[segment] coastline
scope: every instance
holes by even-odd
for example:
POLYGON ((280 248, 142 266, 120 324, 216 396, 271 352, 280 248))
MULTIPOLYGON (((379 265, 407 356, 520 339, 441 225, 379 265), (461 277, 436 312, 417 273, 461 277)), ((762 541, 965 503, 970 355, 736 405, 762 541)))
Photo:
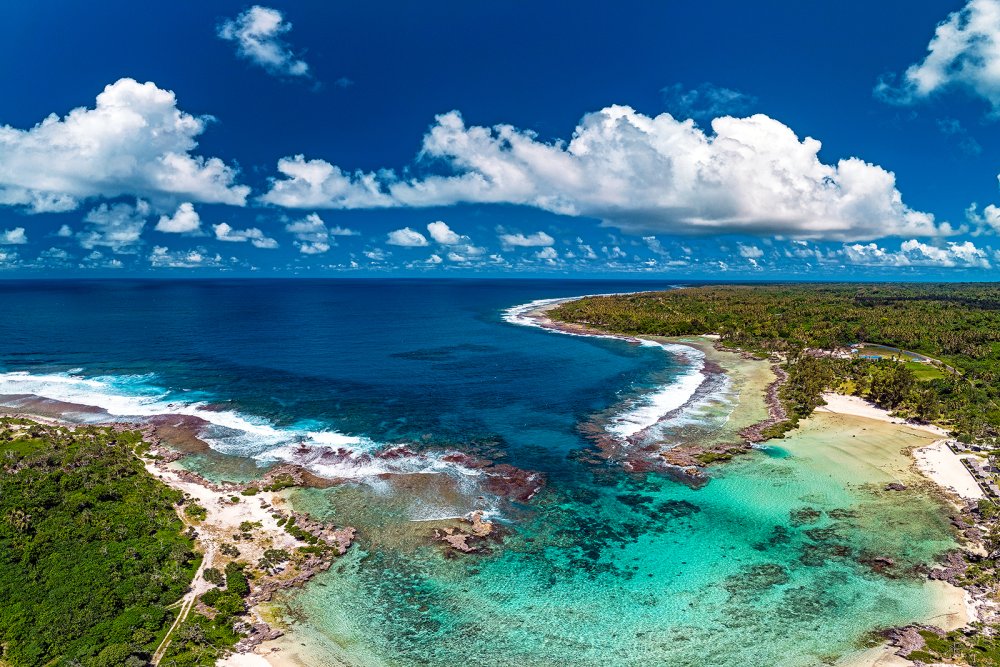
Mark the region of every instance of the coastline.
MULTIPOLYGON (((934 440, 916 447, 900 446, 898 452, 904 454, 911 470, 933 485, 957 512, 965 510, 968 503, 973 503, 984 496, 978 484, 948 445, 949 434, 936 425, 911 423, 892 416, 888 412, 858 397, 827 393, 822 396, 827 404, 814 411, 862 423, 868 419, 891 425, 901 432, 910 429, 932 436, 934 440)), ((927 577, 926 586, 938 612, 928 618, 916 620, 913 625, 887 633, 887 639, 880 644, 843 657, 837 661, 838 667, 902 667, 915 664, 901 655, 905 645, 904 633, 916 634, 916 628, 935 627, 946 632, 965 628, 981 618, 984 595, 950 582, 943 577, 927 577)), ((548 316, 548 311, 576 298, 548 300, 518 313, 519 323, 529 320, 531 325, 569 335, 608 337, 639 343, 644 337, 619 335, 580 324, 558 322, 548 316)), ((706 352, 710 349, 721 355, 749 357, 738 350, 721 350, 716 344, 717 336, 707 334, 695 337, 669 338, 649 337, 653 339, 689 345, 706 352)), ((777 389, 783 380, 780 369, 774 364, 772 370, 774 380, 766 386, 765 404, 769 407, 767 420, 761 420, 760 425, 780 418, 773 406, 777 401, 777 389)), ((816 417, 812 416, 800 423, 799 430, 816 417)), ((981 549, 981 545, 964 546, 966 550, 981 549)), ((742 436, 748 435, 752 428, 741 431, 742 436)))
POLYGON ((642 428, 624 437, 615 437, 609 424, 592 424, 585 430, 606 459, 618 461, 626 470, 637 471, 659 468, 685 483, 697 486, 706 482, 702 469, 711 464, 728 460, 753 449, 754 444, 763 440, 762 430, 786 418, 783 407, 777 399, 777 391, 784 379, 784 373, 774 362, 735 350, 722 349, 718 344, 719 336, 712 334, 673 337, 620 335, 584 325, 553 320, 547 313, 562 304, 592 295, 541 300, 507 309, 504 318, 508 323, 539 328, 566 335, 621 340, 632 344, 658 346, 668 354, 687 358, 701 382, 691 383, 692 372, 681 374, 677 381, 661 389, 660 394, 668 394, 677 390, 684 392, 683 398, 673 397, 673 401, 642 428), (652 446, 644 442, 654 429, 680 419, 721 393, 728 393, 731 401, 723 423, 710 430, 699 431, 686 424, 689 435, 669 447, 652 446))
MULTIPOLYGON (((293 511, 282 492, 287 483, 302 484, 304 472, 292 465, 279 466, 257 480, 245 483, 214 483, 198 474, 174 464, 181 454, 173 448, 164 448, 154 425, 109 422, 89 425, 105 426, 117 430, 139 430, 148 448, 135 454, 151 477, 184 495, 183 503, 175 507, 178 516, 191 532, 202 560, 184 596, 177 601, 179 614, 152 659, 156 665, 168 648, 173 633, 191 613, 203 608, 199 597, 213 586, 202 575, 209 568, 222 569, 233 559, 256 564, 267 550, 281 550, 290 554, 290 559, 251 579, 251 589, 246 599, 246 634, 217 665, 232 667, 291 667, 302 663, 285 658, 274 642, 286 632, 269 624, 268 606, 273 595, 280 590, 301 586, 318 573, 328 569, 336 557, 344 555, 353 543, 355 532, 353 526, 339 527, 315 521, 309 515, 293 511), (299 554, 299 547, 313 547, 308 554, 299 554), (236 546, 239 554, 227 553, 226 547, 236 546), (287 528, 294 524, 299 529, 297 535, 287 528), (201 513, 184 511, 194 507, 201 513)), ((74 428, 80 425, 57 417, 54 405, 42 415, 10 407, 0 408, 2 416, 26 419, 41 424, 74 428)))
MULTIPOLYGON (((765 395, 778 382, 768 361, 750 358, 735 351, 719 348, 713 336, 679 338, 650 338, 655 342, 685 345, 704 353, 706 362, 716 364, 737 383, 743 382, 738 388, 739 399, 733 410, 732 422, 738 425, 772 417, 765 395), (749 379, 741 376, 749 370, 758 375, 749 379)), ((233 514, 231 502, 232 493, 241 489, 238 485, 213 485, 210 481, 181 474, 166 462, 148 462, 165 483, 190 493, 199 503, 216 506, 221 516, 217 517, 224 531, 235 531, 240 521, 233 514), (180 488, 191 483, 199 488, 180 488)), ((293 631, 290 635, 249 648, 255 652, 236 653, 218 663, 232 667, 301 666, 317 664, 306 648, 300 651, 297 632, 293 631)), ((916 428, 920 425, 909 425, 857 399, 832 395, 833 407, 817 411, 840 415, 854 422, 872 419, 904 429, 916 428), (838 403, 842 398, 847 404, 838 403)), ((279 492, 259 492, 255 497, 243 499, 238 505, 245 514, 238 517, 243 520, 261 521, 269 532, 274 527, 255 511, 255 506, 274 520, 265 505, 269 505, 272 511, 289 502, 286 495, 279 492)), ((871 665, 912 664, 907 661, 892 662, 892 650, 884 648, 866 650, 865 654, 876 652, 869 662, 858 662, 859 656, 852 656, 842 665, 871 665)), ((954 601, 954 588, 942 581, 930 581, 928 590, 941 600, 943 610, 947 601, 954 601)), ((584 336, 596 335, 623 339, 638 343, 643 340, 604 334, 593 334, 582 327, 580 331, 566 332, 584 336)), ((949 627, 960 620, 959 611, 949 613, 950 623, 940 623, 949 627)), ((253 610, 262 621, 266 616, 266 602, 253 610)), ((915 453, 929 451, 936 443, 914 448, 915 453)), ((323 665, 334 665, 338 662, 324 655, 323 665)), ((928 430, 931 435, 941 436, 943 432, 928 430)), ((937 622, 935 618, 927 618, 926 622, 937 622)), ((720 435, 720 442, 728 441, 720 435)), ((748 443, 744 451, 750 451, 748 443)), ((964 593, 961 605, 965 604, 964 593)))
MULTIPOLYGON (((822 396, 827 404, 816 409, 816 414, 849 420, 859 423, 870 421, 892 426, 901 434, 906 432, 927 434, 931 442, 914 446, 903 446, 901 450, 908 460, 912 471, 937 488, 942 496, 957 510, 963 509, 966 502, 973 502, 983 496, 973 477, 962 465, 958 456, 947 447, 948 433, 935 425, 912 423, 893 416, 888 412, 858 397, 827 393, 822 396), (922 454, 929 450, 938 453, 931 466, 922 454)), ((947 632, 967 627, 981 617, 982 599, 969 590, 943 579, 932 578, 927 582, 935 599, 935 604, 942 612, 940 616, 920 620, 906 628, 932 626, 947 632)), ((915 664, 897 653, 901 649, 894 635, 879 646, 867 649, 838 663, 842 667, 894 667, 915 664)), ((803 421, 803 428, 815 418, 811 417, 803 421)), ((900 470, 896 470, 897 475, 905 474, 900 470)))

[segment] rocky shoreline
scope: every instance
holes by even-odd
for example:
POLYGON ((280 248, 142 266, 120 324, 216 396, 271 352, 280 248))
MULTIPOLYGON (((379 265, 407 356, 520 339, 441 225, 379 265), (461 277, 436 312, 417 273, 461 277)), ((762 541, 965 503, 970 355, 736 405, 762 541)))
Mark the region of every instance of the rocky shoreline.
MULTIPOLYGON (((279 490, 306 483, 301 470, 292 465, 279 466, 271 470, 259 480, 243 483, 216 483, 192 471, 170 466, 184 454, 162 443, 155 424, 145 424, 139 429, 148 448, 143 454, 144 462, 161 480, 185 493, 187 503, 199 502, 206 512, 205 518, 191 526, 190 531, 198 542, 208 566, 221 569, 225 562, 238 559, 251 563, 277 550, 289 560, 270 566, 253 568, 254 576, 248 578, 249 593, 243 598, 248 607, 248 619, 233 628, 245 635, 234 647, 235 653, 248 653, 261 643, 283 636, 283 631, 270 626, 262 617, 261 605, 271 602, 276 592, 302 586, 321 572, 327 571, 336 558, 345 554, 355 539, 357 529, 319 521, 304 513, 281 508, 279 490), (225 509, 240 503, 255 511, 248 518, 241 514, 229 520, 225 509), (204 489, 209 495, 191 493, 196 489, 204 489)), ((198 598, 193 608, 198 613, 211 617, 214 611, 198 598)), ((137 425, 119 422, 110 425, 117 430, 134 430, 137 425)), ((192 583, 192 592, 197 595, 200 581, 192 583)), ((185 515, 183 505, 179 514, 185 515)))
MULTIPOLYGON (((986 549, 984 538, 990 530, 995 530, 996 518, 984 516, 980 504, 970 501, 956 502, 954 497, 949 497, 956 511, 951 519, 952 526, 961 537, 962 546, 945 553, 936 565, 926 572, 927 579, 947 582, 966 591, 967 603, 973 617, 970 623, 957 631, 974 644, 978 637, 996 638, 996 628, 1000 622, 1000 606, 996 603, 1000 596, 1000 585, 988 578, 975 577, 974 569, 991 555, 986 549)), ((950 634, 938 627, 928 624, 913 624, 888 629, 880 633, 894 655, 909 660, 916 665, 934 664, 925 660, 928 656, 928 641, 936 637, 944 640, 950 634)))
MULTIPOLYGON (((769 367, 776 378, 765 388, 764 401, 769 416, 741 429, 737 434, 739 439, 711 445, 684 443, 665 447, 661 445, 637 445, 633 442, 623 443, 612 437, 597 423, 584 424, 580 430, 596 445, 599 459, 616 461, 625 469, 634 472, 643 472, 657 468, 681 482, 694 487, 703 486, 708 480, 703 470, 712 464, 727 461, 738 455, 752 451, 755 444, 766 440, 763 431, 789 418, 779 397, 780 389, 787 379, 787 373, 779 367, 778 360, 771 358, 769 367)), ((559 300, 523 314, 540 328, 573 335, 613 338, 637 344, 643 341, 639 337, 615 334, 585 324, 561 322, 550 318, 546 312, 566 301, 559 300)), ((688 405, 714 390, 713 378, 725 376, 725 371, 716 362, 706 361, 703 369, 706 379, 692 397, 684 405, 661 417, 660 422, 684 411, 688 405)), ((738 355, 743 359, 761 360, 755 356, 743 351, 725 347, 716 339, 711 345, 715 351, 738 355)), ((693 347, 698 347, 690 342, 670 340, 693 347)))

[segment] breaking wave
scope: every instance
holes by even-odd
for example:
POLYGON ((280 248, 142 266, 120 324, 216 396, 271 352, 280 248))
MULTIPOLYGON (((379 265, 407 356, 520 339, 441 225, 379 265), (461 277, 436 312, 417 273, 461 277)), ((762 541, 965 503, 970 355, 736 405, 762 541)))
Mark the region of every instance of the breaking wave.
POLYGON ((705 371, 705 355, 701 350, 687 345, 655 342, 647 339, 607 334, 595 334, 581 333, 543 325, 538 316, 538 310, 583 297, 543 299, 511 307, 504 311, 503 318, 506 322, 517 325, 535 327, 566 335, 623 340, 649 347, 658 347, 668 354, 683 359, 688 367, 669 383, 628 402, 624 408, 606 421, 605 430, 615 438, 625 441, 635 438, 658 424, 668 416, 675 417, 678 410, 689 407, 709 378, 705 371))
POLYGON ((314 420, 284 427, 256 416, 214 407, 209 396, 196 392, 177 392, 155 385, 155 374, 85 377, 80 374, 81 368, 65 373, 33 374, 18 371, 0 373, 0 392, 6 404, 26 409, 32 400, 43 399, 64 403, 64 417, 75 421, 93 423, 111 420, 142 421, 174 415, 197 419, 197 437, 217 452, 253 459, 262 465, 283 462, 295 463, 322 477, 341 479, 356 479, 388 474, 446 473, 459 478, 475 478, 483 474, 479 471, 449 460, 449 452, 416 453, 400 447, 377 442, 365 437, 319 428, 314 420))

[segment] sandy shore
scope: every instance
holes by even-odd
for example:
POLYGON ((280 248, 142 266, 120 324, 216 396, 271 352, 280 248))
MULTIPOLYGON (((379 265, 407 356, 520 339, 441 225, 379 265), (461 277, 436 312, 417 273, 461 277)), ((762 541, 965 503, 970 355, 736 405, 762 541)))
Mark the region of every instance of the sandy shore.
MULTIPOLYGON (((268 648, 268 643, 257 649, 261 653, 248 653, 234 654, 217 662, 215 667, 313 667, 310 662, 280 648, 268 648)), ((323 667, 340 667, 339 663, 329 660, 324 660, 323 667)))
POLYGON ((972 475, 963 464, 960 456, 954 453, 949 447, 946 441, 940 441, 932 445, 915 450, 914 454, 918 467, 923 473, 941 486, 951 491, 961 498, 968 500, 978 500, 986 497, 983 491, 972 475))
MULTIPOLYGON (((175 625, 181 623, 188 614, 197 608, 198 598, 212 586, 201 574, 211 566, 222 571, 228 561, 236 559, 256 564, 267 549, 280 549, 292 554, 305 544, 285 530, 277 521, 292 516, 281 493, 259 490, 252 495, 241 494, 244 485, 230 484, 210 485, 180 468, 153 458, 142 458, 149 473, 186 496, 185 506, 194 503, 204 508, 207 515, 202 519, 192 519, 180 510, 181 519, 196 530, 198 546, 203 554, 203 560, 182 603, 175 625), (222 545, 236 546, 239 555, 226 555, 222 545)), ((251 647, 236 645, 239 651, 216 663, 227 667, 290 667, 301 664, 283 654, 271 638, 275 636, 267 622, 267 603, 270 599, 270 592, 290 585, 301 585, 315 573, 328 567, 329 562, 318 556, 287 560, 280 570, 270 573, 255 584, 248 601, 249 611, 247 620, 253 625, 256 641, 250 641, 251 647)), ((333 529, 313 526, 310 530, 329 546, 343 554, 353 538, 354 528, 333 529)), ((302 527, 307 525, 301 515, 296 515, 302 527)), ((162 655, 168 646, 164 643, 157 652, 162 655)))
MULTIPOLYGON (((962 463, 959 457, 947 445, 948 433, 939 427, 932 425, 910 423, 892 416, 886 411, 858 397, 828 393, 823 396, 828 405, 818 408, 816 412, 863 420, 868 419, 899 426, 901 435, 906 432, 921 431, 937 438, 933 443, 913 448, 911 452, 919 472, 944 489, 964 500, 981 498, 983 494, 975 480, 962 463)), ((948 631, 964 627, 977 618, 977 612, 967 591, 943 581, 930 581, 927 586, 934 596, 940 614, 922 621, 948 631)), ((896 655, 892 647, 880 646, 857 653, 838 662, 838 667, 903 667, 914 663, 896 655)), ((901 449, 906 449, 905 440, 901 440, 901 449)))
MULTIPOLYGON (((180 624, 195 607, 200 596, 213 587, 202 575, 207 568, 223 569, 227 560, 220 551, 221 545, 232 543, 236 534, 242 533, 241 524, 258 524, 253 530, 253 539, 238 541, 239 559, 252 563, 257 561, 266 549, 283 549, 293 554, 300 543, 277 523, 272 507, 285 503, 278 494, 262 491, 254 496, 244 496, 235 490, 217 490, 185 478, 175 469, 158 461, 144 458, 143 462, 148 472, 167 485, 184 493, 188 503, 195 503, 207 510, 204 520, 193 520, 180 511, 181 519, 197 531, 197 541, 203 555, 202 562, 182 603, 175 626, 180 624)), ((250 606, 251 621, 256 624, 262 621, 256 607, 250 606)), ((167 642, 159 648, 157 657, 161 657, 168 647, 167 642)), ((242 657, 237 654, 232 657, 238 660, 242 657)))
POLYGON ((257 654, 235 654, 216 663, 217 667, 267 667, 279 664, 257 654))
MULTIPOLYGON (((802 429, 828 433, 841 433, 844 428, 864 431, 866 420, 871 419, 898 427, 888 430, 884 426, 876 429, 882 438, 849 438, 845 440, 832 436, 832 441, 839 441, 835 451, 827 452, 831 465, 842 465, 849 459, 860 468, 878 469, 890 479, 906 479, 905 475, 917 476, 903 452, 916 444, 915 452, 929 452, 934 464, 935 474, 931 475, 921 468, 932 480, 947 487, 945 479, 956 482, 964 475, 974 487, 974 482, 959 460, 941 441, 947 434, 937 427, 907 423, 858 398, 831 394, 824 396, 829 404, 818 411, 830 416, 813 418, 802 429)), ((927 592, 935 601, 936 610, 933 616, 919 620, 949 630, 965 626, 976 617, 967 592, 944 581, 927 581, 927 592)), ((287 637, 274 642, 268 642, 256 649, 265 655, 236 655, 219 664, 223 667, 306 667, 311 663, 287 637)), ((895 655, 893 650, 885 645, 855 653, 838 662, 838 667, 902 667, 913 663, 895 655)), ((755 417, 763 408, 746 391, 741 398, 751 406, 750 413, 755 417)), ((754 389, 757 394, 768 375, 761 370, 760 376, 749 382, 745 390, 754 389)), ((698 337, 680 341, 710 350, 712 341, 698 337)), ((733 356, 727 353, 715 352, 718 356, 730 358, 726 371, 735 375, 748 369, 732 367, 733 356)), ((971 493, 967 486, 956 484, 956 493, 971 493)), ((747 363, 749 367, 768 366, 763 362, 747 363)), ((869 426, 865 433, 873 433, 873 427, 869 426)))
POLYGON ((948 433, 935 425, 910 423, 892 416, 886 411, 858 397, 827 393, 823 397, 827 404, 816 411, 857 416, 907 426, 911 428, 925 431, 939 437, 933 444, 915 449, 913 453, 918 469, 927 477, 942 487, 964 500, 976 500, 986 497, 970 472, 964 466, 959 455, 955 454, 947 445, 948 433))
MULTIPOLYGON (((976 481, 947 445, 948 433, 937 426, 908 423, 857 397, 828 393, 823 396, 827 404, 816 411, 845 420, 841 425, 838 420, 828 424, 820 417, 810 418, 812 428, 829 429, 828 437, 832 435, 828 456, 833 466, 839 457, 841 463, 858 465, 862 468, 877 469, 898 479, 904 478, 914 468, 939 486, 962 499, 978 499, 983 495, 976 481), (849 439, 837 438, 841 426, 861 427, 867 419, 897 425, 900 430, 880 446, 867 443, 856 435, 849 439), (914 439, 914 431, 923 432, 936 439, 927 445, 927 437, 914 439), (905 451, 912 453, 912 460, 900 455, 905 451)), ((948 631, 964 627, 976 619, 976 611, 968 591, 943 581, 927 581, 927 591, 934 599, 937 612, 933 617, 919 620, 948 631)), ((837 662, 839 667, 900 667, 914 663, 896 655, 891 647, 884 645, 855 653, 837 662)), ((582 326, 554 322, 546 313, 566 300, 548 303, 525 314, 539 326, 582 335, 602 333, 582 326)), ((668 341, 685 343, 721 355, 720 362, 727 355, 713 350, 714 336, 700 336, 668 341)), ((739 368, 730 363, 723 363, 726 372, 736 381, 748 380, 740 373, 754 368, 755 364, 748 364, 749 368, 739 368)), ((761 394, 761 378, 768 377, 761 372, 761 377, 747 383, 746 389, 754 388, 761 394)), ((749 407, 755 403, 754 399, 741 391, 740 403, 749 407)), ((770 364, 755 362, 766 369, 770 364)))

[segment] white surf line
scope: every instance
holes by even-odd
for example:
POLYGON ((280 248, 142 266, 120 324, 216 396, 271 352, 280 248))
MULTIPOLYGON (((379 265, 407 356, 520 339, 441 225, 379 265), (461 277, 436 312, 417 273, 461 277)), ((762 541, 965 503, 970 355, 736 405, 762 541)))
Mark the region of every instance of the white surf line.
POLYGON ((364 479, 386 474, 427 474, 446 473, 458 478, 471 480, 482 476, 481 472, 444 459, 450 452, 415 453, 395 458, 379 458, 375 452, 393 447, 364 437, 348 435, 331 430, 325 431, 276 427, 266 419, 244 415, 236 411, 206 409, 206 401, 170 400, 170 390, 150 384, 153 375, 100 376, 89 378, 69 373, 32 374, 22 371, 0 372, 0 395, 32 395, 41 398, 102 409, 113 419, 142 419, 166 415, 180 415, 198 418, 211 425, 197 435, 215 451, 245 458, 261 463, 286 462, 298 464, 320 476, 332 479, 364 479))
POLYGON ((606 429, 612 435, 621 440, 625 441, 656 425, 668 414, 684 406, 694 395, 706 378, 704 371, 705 354, 695 347, 676 343, 662 343, 643 338, 623 335, 574 332, 555 327, 546 326, 539 321, 539 317, 530 315, 540 309, 593 296, 618 296, 628 294, 641 294, 646 292, 597 294, 537 300, 508 308, 504 312, 503 319, 510 324, 540 328, 549 332, 573 336, 621 340, 645 346, 656 346, 670 354, 681 356, 693 362, 690 368, 669 384, 642 397, 636 405, 611 419, 606 429))

